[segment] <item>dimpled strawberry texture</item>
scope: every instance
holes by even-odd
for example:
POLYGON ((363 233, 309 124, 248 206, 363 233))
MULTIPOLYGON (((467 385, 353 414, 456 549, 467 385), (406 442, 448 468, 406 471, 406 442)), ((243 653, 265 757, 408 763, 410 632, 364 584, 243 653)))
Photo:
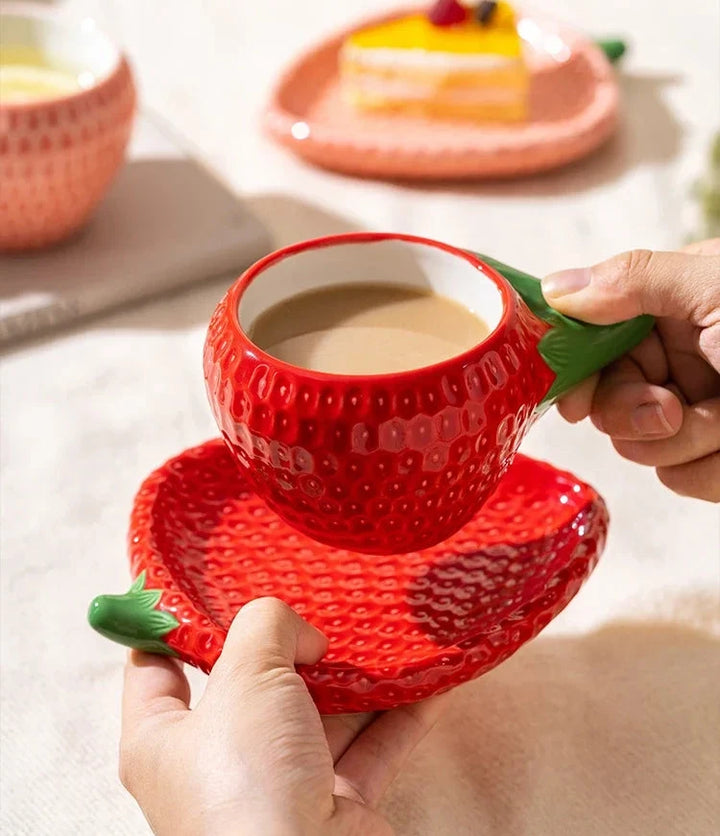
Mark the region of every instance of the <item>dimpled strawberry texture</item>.
POLYGON ((131 131, 136 102, 136 91, 128 63, 123 59, 116 71, 106 80, 77 96, 24 106, 9 107, 0 117, 0 250, 5 251, 44 247, 63 239, 83 224, 99 202, 122 163, 131 131))
POLYGON ((516 315, 506 323, 502 341, 486 349, 479 359, 440 376, 422 369, 414 373, 412 388, 397 383, 360 381, 355 386, 329 378, 320 382, 291 367, 281 371, 258 359, 231 324, 226 296, 210 320, 204 355, 206 386, 217 424, 250 483, 276 512, 300 532, 334 547, 380 554, 425 549, 451 536, 474 515, 504 474, 555 376, 542 359, 536 346, 547 328, 519 299, 516 315))
POLYGON ((604 503, 590 487, 546 464, 519 455, 498 489, 480 514, 449 541, 425 551, 383 558, 323 547, 289 527, 252 493, 223 442, 218 439, 179 455, 151 475, 139 490, 132 513, 129 546, 132 575, 147 571, 146 588, 163 590, 158 607, 174 614, 181 624, 164 638, 182 659, 208 672, 218 657, 233 616, 246 601, 263 596, 278 596, 328 635, 330 652, 316 665, 298 669, 322 714, 385 709, 426 698, 491 670, 544 628, 570 601, 594 567, 604 544, 608 519, 604 503))

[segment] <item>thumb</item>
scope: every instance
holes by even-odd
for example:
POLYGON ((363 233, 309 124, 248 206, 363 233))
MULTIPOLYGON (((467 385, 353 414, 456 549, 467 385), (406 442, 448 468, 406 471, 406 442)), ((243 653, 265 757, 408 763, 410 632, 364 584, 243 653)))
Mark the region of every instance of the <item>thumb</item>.
POLYGON ((543 293, 548 303, 562 313, 581 320, 602 325, 626 320, 642 314, 680 319, 699 327, 709 327, 720 315, 720 255, 696 254, 634 250, 614 257, 592 267, 569 270, 549 275, 542 280, 543 293))
POLYGON ((286 604, 276 598, 259 598, 245 604, 235 617, 228 633, 223 650, 210 676, 214 682, 230 679, 251 685, 255 677, 279 669, 293 670, 295 664, 315 664, 327 651, 327 640, 321 632, 304 620, 286 604))
MULTIPOLYGON (((276 598, 258 598, 244 605, 230 627, 223 650, 210 674, 205 692, 196 709, 205 725, 210 743, 217 748, 214 754, 218 767, 216 777, 225 801, 240 798, 236 767, 224 769, 225 763, 240 764, 241 784, 250 782, 249 809, 258 803, 265 808, 267 799, 253 796, 254 776, 261 776, 259 787, 271 785, 280 792, 278 802, 283 810, 305 810, 309 803, 321 803, 316 788, 325 786, 327 795, 322 801, 328 815, 332 807, 332 763, 319 714, 305 683, 295 670, 295 664, 315 664, 326 652, 328 644, 322 633, 305 621, 288 606, 276 598)), ((228 815, 237 806, 235 802, 227 806, 228 815)), ((234 832, 252 832, 240 826, 234 832)))

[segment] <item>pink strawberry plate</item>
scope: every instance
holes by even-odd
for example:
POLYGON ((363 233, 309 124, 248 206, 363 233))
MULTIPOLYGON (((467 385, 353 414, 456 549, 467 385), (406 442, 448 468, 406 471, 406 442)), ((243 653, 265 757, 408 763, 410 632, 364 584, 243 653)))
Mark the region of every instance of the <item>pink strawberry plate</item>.
MULTIPOLYGON (((303 55, 285 72, 274 91, 265 116, 265 128, 271 137, 300 157, 318 166, 352 175, 390 179, 433 180, 515 177, 558 167, 589 154, 610 137, 616 127, 619 93, 610 61, 622 54, 622 42, 607 42, 602 47, 570 27, 538 15, 522 14, 517 21, 531 75, 529 119, 525 123, 496 125, 396 115, 378 115, 358 112, 342 97, 338 65, 339 50, 348 32, 333 37, 303 55)), ((400 15, 396 14, 368 22, 377 23, 400 15)))

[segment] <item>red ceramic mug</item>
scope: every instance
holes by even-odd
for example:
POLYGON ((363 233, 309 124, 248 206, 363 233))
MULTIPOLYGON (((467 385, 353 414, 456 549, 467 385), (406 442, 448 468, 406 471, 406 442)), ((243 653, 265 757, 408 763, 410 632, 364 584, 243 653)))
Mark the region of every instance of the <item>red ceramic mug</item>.
POLYGON ((436 241, 396 234, 356 233, 303 242, 275 252, 255 264, 234 283, 216 309, 209 326, 204 353, 204 368, 210 404, 221 433, 251 486, 280 517, 306 535, 337 548, 379 554, 414 551, 435 545, 457 531, 481 508, 507 470, 529 425, 556 397, 639 342, 652 328, 652 319, 644 317, 614 326, 591 326, 563 317, 545 306, 537 280, 492 260, 436 241), (279 361, 254 344, 248 335, 258 316, 273 305, 306 291, 332 285, 367 282, 426 288, 453 299, 479 314, 491 330, 483 341, 446 362, 394 374, 339 375, 316 372, 279 361))

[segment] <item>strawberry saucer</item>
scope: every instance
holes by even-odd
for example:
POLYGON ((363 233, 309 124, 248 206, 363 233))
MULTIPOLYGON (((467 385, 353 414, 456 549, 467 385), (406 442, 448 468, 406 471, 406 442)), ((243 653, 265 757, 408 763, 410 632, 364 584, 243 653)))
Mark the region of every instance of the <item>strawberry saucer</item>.
MULTIPOLYGON (((313 48, 289 67, 274 90, 263 121, 268 134, 290 151, 313 164, 346 174, 384 179, 429 180, 518 177, 562 166, 589 154, 610 137, 616 128, 619 99, 618 85, 610 63, 622 54, 622 42, 594 43, 578 31, 540 14, 522 13, 517 23, 530 73, 529 118, 523 123, 496 124, 427 118, 398 114, 374 114, 357 112, 342 95, 339 71, 339 51, 350 30, 313 48)), ((369 20, 368 25, 387 22, 406 12, 369 20)))
POLYGON ((234 613, 247 601, 260 596, 278 596, 328 635, 330 650, 317 665, 298 667, 321 713, 339 713, 387 709, 429 697, 489 671, 538 634, 570 602, 594 568, 604 545, 609 517, 602 499, 590 486, 548 464, 518 455, 493 497, 469 524, 447 541, 421 552, 379 557, 331 549, 302 536, 279 519, 249 489, 223 441, 218 439, 188 450, 164 464, 146 479, 135 498, 129 533, 129 557, 134 584, 126 595, 101 595, 90 604, 89 621, 98 632, 120 643, 154 652, 172 654, 208 673, 218 657, 234 613))

